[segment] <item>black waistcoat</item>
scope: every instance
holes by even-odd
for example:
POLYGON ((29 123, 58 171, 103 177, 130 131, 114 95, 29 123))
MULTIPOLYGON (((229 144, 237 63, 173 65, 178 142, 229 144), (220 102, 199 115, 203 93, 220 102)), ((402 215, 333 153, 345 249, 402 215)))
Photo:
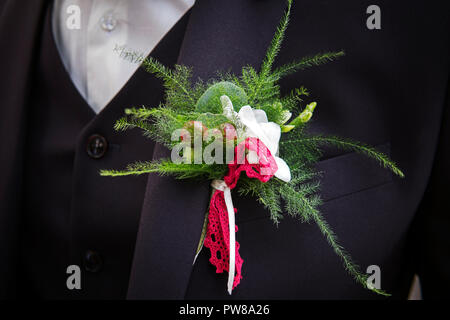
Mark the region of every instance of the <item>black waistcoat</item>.
MULTIPOLYGON (((98 170, 108 168, 120 168, 136 160, 151 160, 153 152, 153 143, 138 132, 116 133, 113 128, 114 122, 123 115, 124 108, 143 105, 148 107, 155 106, 162 100, 162 86, 159 80, 139 69, 122 89, 97 116, 76 90, 59 57, 51 30, 51 9, 48 9, 39 52, 35 82, 29 109, 26 164, 25 197, 21 259, 22 283, 21 294, 49 298, 125 298, 134 249, 138 224, 146 183, 146 176, 117 179, 101 177, 98 170), (74 264, 81 267, 81 290, 68 290, 66 286, 66 268, 74 264)), ((187 22, 186 14, 150 54, 167 65, 173 65, 176 61, 187 22)))

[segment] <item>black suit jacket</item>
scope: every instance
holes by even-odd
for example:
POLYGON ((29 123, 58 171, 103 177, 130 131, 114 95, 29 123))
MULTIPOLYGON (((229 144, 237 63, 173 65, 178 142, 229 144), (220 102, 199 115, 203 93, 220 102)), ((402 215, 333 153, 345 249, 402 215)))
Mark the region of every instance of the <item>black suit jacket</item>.
MULTIPOLYGON (((366 8, 372 3, 368 1, 297 0, 294 4, 291 23, 277 65, 321 51, 345 49, 346 57, 335 63, 301 72, 284 79, 281 84, 284 93, 303 84, 312 91, 312 99, 320 102, 311 129, 313 133, 334 134, 352 138, 378 147, 389 154, 405 172, 406 179, 397 179, 373 162, 353 153, 328 150, 316 167, 324 172, 322 194, 325 201, 321 211, 339 237, 341 242, 363 269, 370 265, 380 265, 382 287, 396 298, 406 298, 413 272, 419 273, 426 298, 448 296, 447 289, 450 282, 450 243, 446 234, 450 227, 448 202, 445 191, 449 176, 448 164, 449 116, 448 106, 449 36, 448 6, 446 1, 378 1, 382 14, 382 30, 366 29, 366 8)), ((267 212, 253 200, 233 196, 237 209, 238 239, 244 261, 242 282, 230 298, 225 291, 226 275, 216 275, 205 249, 194 266, 192 264, 209 198, 209 185, 176 181, 171 178, 149 175, 141 215, 127 297, 133 299, 229 298, 234 299, 263 298, 380 298, 355 283, 345 271, 315 225, 304 224, 286 217, 277 229, 269 219, 267 212)), ((17 0, 2 1, 0 24, 1 103, 0 134, 1 143, 0 164, 2 171, 0 182, 0 297, 12 297, 16 287, 16 265, 19 235, 26 107, 31 85, 29 74, 33 66, 38 34, 43 22, 45 0, 35 0, 24 6, 17 0)), ((178 62, 193 67, 195 77, 209 78, 218 70, 239 71, 242 65, 259 65, 285 7, 285 2, 277 0, 198 0, 192 10, 178 62)), ((156 145, 153 158, 167 155, 167 150, 156 145)))

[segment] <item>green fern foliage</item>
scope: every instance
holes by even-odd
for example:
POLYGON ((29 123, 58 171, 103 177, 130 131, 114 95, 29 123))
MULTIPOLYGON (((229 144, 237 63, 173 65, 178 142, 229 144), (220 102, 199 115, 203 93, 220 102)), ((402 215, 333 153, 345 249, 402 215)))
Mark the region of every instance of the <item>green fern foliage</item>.
POLYGON ((280 79, 286 76, 311 67, 318 66, 331 62, 345 55, 344 51, 339 51, 333 52, 320 53, 313 56, 308 56, 301 59, 284 65, 278 68, 273 72, 272 76, 275 78, 280 79))
POLYGON ((139 175, 153 173, 157 173, 164 176, 173 176, 178 179, 198 179, 200 178, 206 180, 220 179, 227 173, 224 167, 220 165, 194 164, 176 164, 168 160, 158 161, 138 162, 128 165, 126 169, 122 170, 100 170, 100 176, 107 176, 116 177, 134 175, 139 175))
POLYGON ((379 162, 380 165, 390 170, 395 174, 404 179, 404 174, 392 160, 386 155, 378 151, 374 148, 365 144, 355 141, 334 136, 329 137, 321 136, 310 136, 308 137, 304 137, 300 139, 292 140, 285 141, 284 144, 299 145, 305 144, 308 145, 315 145, 317 149, 321 145, 326 144, 334 146, 344 150, 354 151, 360 153, 369 157, 379 162))

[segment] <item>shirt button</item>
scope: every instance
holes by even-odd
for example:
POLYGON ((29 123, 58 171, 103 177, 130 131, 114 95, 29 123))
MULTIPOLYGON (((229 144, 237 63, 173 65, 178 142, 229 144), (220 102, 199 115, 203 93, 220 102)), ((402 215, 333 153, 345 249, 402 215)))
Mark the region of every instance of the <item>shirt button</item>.
POLYGON ((96 159, 98 159, 104 156, 107 150, 108 144, 106 140, 103 136, 96 134, 94 134, 88 138, 87 145, 87 152, 90 157, 96 159))
POLYGON ((84 267, 86 271, 94 273, 100 271, 103 265, 103 262, 101 256, 95 251, 91 250, 87 250, 85 254, 84 261, 84 267))
POLYGON ((116 28, 117 24, 117 20, 112 13, 106 13, 100 20, 100 25, 103 30, 107 32, 111 32, 116 28))

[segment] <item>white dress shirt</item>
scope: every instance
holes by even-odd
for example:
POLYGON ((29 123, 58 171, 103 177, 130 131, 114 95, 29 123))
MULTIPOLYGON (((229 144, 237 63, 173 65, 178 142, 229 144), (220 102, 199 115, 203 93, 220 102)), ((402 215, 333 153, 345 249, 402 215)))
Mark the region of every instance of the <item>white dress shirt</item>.
POLYGON ((54 4, 52 21, 54 38, 63 63, 69 74, 75 86, 87 102, 96 113, 100 112, 122 88, 137 69, 138 65, 122 59, 114 50, 116 45, 123 46, 143 53, 147 56, 166 34, 193 5, 196 0, 55 0, 54 4))

